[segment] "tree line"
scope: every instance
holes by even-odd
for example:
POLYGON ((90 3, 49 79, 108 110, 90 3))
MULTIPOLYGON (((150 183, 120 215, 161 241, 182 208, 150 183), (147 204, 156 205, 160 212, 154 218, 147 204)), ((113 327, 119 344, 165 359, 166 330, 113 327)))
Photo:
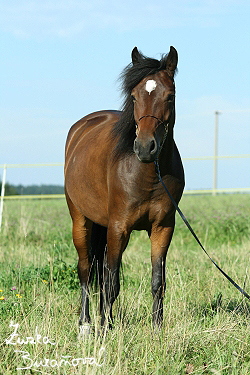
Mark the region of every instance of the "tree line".
MULTIPOLYGON (((5 185, 5 194, 6 196, 11 195, 30 195, 51 194, 63 194, 64 192, 64 187, 60 185, 42 185, 44 184, 38 185, 33 185, 25 186, 20 184, 18 185, 14 185, 7 183, 5 185)), ((0 180, 0 191, 1 193, 2 183, 0 180)))

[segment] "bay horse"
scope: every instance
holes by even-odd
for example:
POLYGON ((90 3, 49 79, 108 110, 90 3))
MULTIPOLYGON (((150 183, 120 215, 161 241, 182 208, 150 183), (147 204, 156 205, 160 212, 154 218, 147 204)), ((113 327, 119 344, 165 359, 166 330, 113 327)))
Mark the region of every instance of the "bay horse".
POLYGON ((79 257, 78 264, 78 272, 82 294, 81 313, 79 323, 81 332, 89 333, 91 320, 89 310, 89 287, 94 263, 100 285, 100 297, 101 327, 113 327, 112 306, 118 295, 120 287, 119 272, 122 256, 133 230, 146 230, 151 241, 152 283, 153 309, 152 321, 154 328, 160 328, 163 320, 163 299, 165 288, 165 265, 167 252, 173 235, 175 223, 175 209, 156 175, 154 161, 158 161, 162 179, 178 204, 184 188, 184 172, 180 156, 173 137, 173 131, 175 120, 175 88, 174 77, 177 69, 178 55, 175 47, 170 47, 169 53, 158 60, 144 56, 135 46, 132 52, 132 61, 121 74, 123 92, 125 97, 122 111, 106 110, 92 113, 84 117, 73 125, 68 134, 65 151, 65 194, 73 225, 73 241, 79 257))

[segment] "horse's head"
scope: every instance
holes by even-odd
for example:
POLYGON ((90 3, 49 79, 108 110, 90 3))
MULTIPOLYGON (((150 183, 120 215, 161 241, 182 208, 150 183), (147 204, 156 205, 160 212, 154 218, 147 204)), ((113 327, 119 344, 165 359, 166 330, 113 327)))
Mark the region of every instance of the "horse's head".
MULTIPOLYGON (((170 127, 171 129, 174 125, 175 117, 175 94, 174 75, 177 65, 178 58, 177 51, 172 46, 167 57, 165 67, 161 70, 154 74, 147 76, 143 79, 133 89, 131 93, 134 103, 134 115, 136 126, 136 138, 134 142, 134 151, 140 161, 147 163, 155 161, 158 157, 170 127)), ((132 52, 132 60, 133 64, 140 64, 140 54, 135 46, 132 52)))

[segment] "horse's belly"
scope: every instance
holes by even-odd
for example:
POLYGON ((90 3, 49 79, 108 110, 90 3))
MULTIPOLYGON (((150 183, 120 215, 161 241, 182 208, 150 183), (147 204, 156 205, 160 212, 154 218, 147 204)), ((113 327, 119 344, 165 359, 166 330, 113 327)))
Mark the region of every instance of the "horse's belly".
POLYGON ((88 168, 84 169, 84 163, 82 167, 81 173, 78 173, 78 168, 71 167, 67 176, 67 182, 65 188, 70 199, 76 208, 86 217, 94 222, 104 226, 108 226, 108 215, 107 198, 107 194, 106 190, 103 185, 100 181, 96 182, 94 170, 92 173, 88 168))

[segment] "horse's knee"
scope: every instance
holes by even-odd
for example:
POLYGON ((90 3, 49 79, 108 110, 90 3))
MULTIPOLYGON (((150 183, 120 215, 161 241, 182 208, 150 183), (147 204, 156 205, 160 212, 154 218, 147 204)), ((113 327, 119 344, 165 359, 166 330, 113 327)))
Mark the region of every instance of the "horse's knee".
POLYGON ((79 258, 77 267, 79 280, 80 280, 81 285, 84 284, 88 284, 90 276, 90 267, 88 259, 81 259, 79 258))
POLYGON ((116 269, 116 270, 112 272, 111 270, 107 269, 106 270, 106 275, 104 283, 104 286, 105 298, 108 303, 109 304, 113 304, 113 303, 119 294, 120 289, 119 270, 120 269, 116 269))
POLYGON ((151 289, 152 295, 154 299, 157 295, 158 297, 162 296, 163 292, 165 288, 163 284, 163 282, 162 278, 158 276, 159 277, 156 277, 152 278, 151 289))
POLYGON ((78 254, 78 267, 77 265, 79 279, 81 284, 85 282, 86 284, 89 280, 90 268, 91 259, 89 253, 90 244, 91 226, 92 224, 81 215, 75 215, 73 222, 73 242, 78 254))
POLYGON ((165 288, 165 265, 160 258, 155 265, 153 267, 152 276, 151 289, 153 297, 158 296, 160 297, 163 293, 165 288))

